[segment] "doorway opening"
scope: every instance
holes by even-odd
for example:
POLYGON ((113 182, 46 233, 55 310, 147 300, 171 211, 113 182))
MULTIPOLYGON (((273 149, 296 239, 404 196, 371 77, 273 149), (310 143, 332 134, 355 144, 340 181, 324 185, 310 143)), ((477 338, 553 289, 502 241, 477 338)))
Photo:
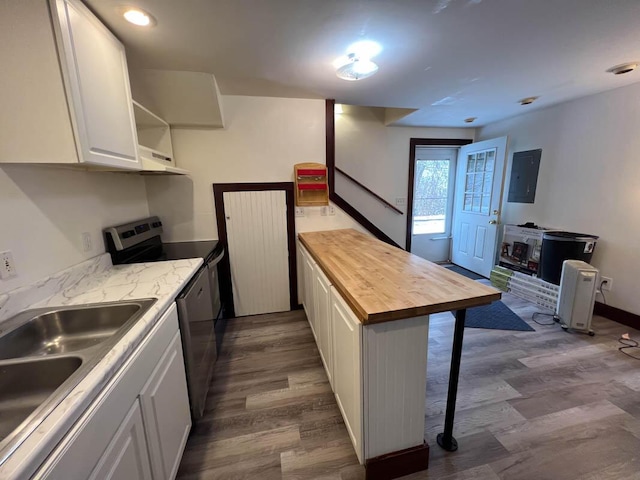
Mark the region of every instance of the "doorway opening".
POLYGON ((508 137, 501 137, 473 143, 469 140, 434 139, 411 139, 410 148, 406 244, 406 250, 433 262, 443 263, 448 261, 488 279, 496 260, 505 169, 508 137))
POLYGON ((461 146, 470 144, 473 140, 463 139, 425 139, 411 138, 410 143, 410 156, 407 212, 406 250, 431 261, 440 263, 449 261, 451 249, 452 218, 458 150, 461 146))
POLYGON ((431 261, 440 263, 450 261, 450 247, 455 184, 456 164, 458 150, 453 148, 416 147, 415 164, 412 227, 412 253, 431 261))

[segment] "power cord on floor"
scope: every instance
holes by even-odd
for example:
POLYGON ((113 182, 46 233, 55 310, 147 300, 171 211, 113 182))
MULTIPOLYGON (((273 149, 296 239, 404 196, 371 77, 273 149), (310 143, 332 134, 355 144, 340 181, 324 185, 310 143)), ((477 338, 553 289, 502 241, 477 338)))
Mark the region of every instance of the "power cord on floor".
POLYGON ((554 325, 555 323, 555 314, 552 314, 540 312, 534 312, 532 315, 531 319, 537 324, 543 326, 547 326, 554 325), (550 323, 542 323, 535 319, 538 316, 550 317, 554 320, 550 323))
POLYGON ((631 339, 629 335, 625 332, 617 341, 623 345, 617 349, 622 353, 628 356, 637 360, 640 360, 640 352, 638 352, 638 356, 632 354, 626 351, 628 350, 632 351, 636 350, 640 351, 640 346, 637 340, 631 339))
POLYGON ((603 299, 603 303, 606 305, 607 304, 605 295, 604 294, 602 287, 607 282, 606 280, 602 280, 599 286, 599 291, 597 292, 598 294, 599 292, 603 299))

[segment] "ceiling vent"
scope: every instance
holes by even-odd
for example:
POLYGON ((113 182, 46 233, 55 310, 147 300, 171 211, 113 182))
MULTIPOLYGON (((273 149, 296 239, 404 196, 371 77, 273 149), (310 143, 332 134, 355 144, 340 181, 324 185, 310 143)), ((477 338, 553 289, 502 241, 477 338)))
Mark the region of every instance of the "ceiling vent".
POLYGON ((633 71, 638 68, 638 63, 625 63, 623 64, 617 65, 608 69, 607 72, 612 73, 615 75, 620 75, 628 73, 633 71))

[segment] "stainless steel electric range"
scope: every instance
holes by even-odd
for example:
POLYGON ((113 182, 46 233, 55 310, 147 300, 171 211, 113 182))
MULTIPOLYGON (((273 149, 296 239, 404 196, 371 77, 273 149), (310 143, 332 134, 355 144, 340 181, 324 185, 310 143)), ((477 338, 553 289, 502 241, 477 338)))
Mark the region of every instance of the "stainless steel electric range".
POLYGON ((204 264, 176 299, 186 368, 192 416, 196 420, 202 416, 208 388, 226 326, 220 297, 218 275, 218 264, 225 254, 224 250, 217 241, 201 241, 170 243, 163 243, 161 239, 162 223, 158 217, 151 217, 142 220, 107 228, 104 232, 106 247, 111 256, 113 265, 153 262, 194 258, 203 258, 204 264))

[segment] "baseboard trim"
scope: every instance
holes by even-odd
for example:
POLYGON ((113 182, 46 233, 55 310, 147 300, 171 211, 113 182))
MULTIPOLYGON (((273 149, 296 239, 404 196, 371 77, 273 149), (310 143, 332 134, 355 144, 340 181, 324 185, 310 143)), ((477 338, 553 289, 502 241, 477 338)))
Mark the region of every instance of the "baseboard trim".
POLYGON ((595 302, 594 310, 594 314, 601 316, 627 326, 640 330, 640 315, 635 314, 600 302, 595 302))
POLYGON ((421 445, 394 452, 370 459, 365 462, 366 480, 390 480, 421 471, 427 470, 429 461, 429 445, 425 442, 421 445))

